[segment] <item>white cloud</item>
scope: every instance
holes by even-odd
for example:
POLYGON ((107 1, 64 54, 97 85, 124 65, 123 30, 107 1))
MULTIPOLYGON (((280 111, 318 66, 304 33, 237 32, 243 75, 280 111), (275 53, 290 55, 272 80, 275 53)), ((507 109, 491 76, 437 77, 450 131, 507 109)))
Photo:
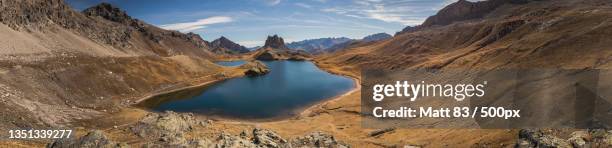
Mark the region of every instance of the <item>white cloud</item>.
POLYGON ((313 7, 312 6, 304 3, 295 3, 294 5, 305 8, 309 9, 313 7))
POLYGON ((281 0, 264 0, 267 5, 272 6, 279 5, 277 4, 281 3, 281 0))
POLYGON ((405 25, 410 25, 417 24, 422 22, 422 20, 416 20, 402 17, 405 15, 394 13, 386 9, 385 10, 385 6, 381 4, 382 5, 374 5, 374 9, 368 10, 364 10, 365 14, 368 18, 380 20, 386 22, 394 22, 401 23, 405 25))
MULTIPOLYGON (((352 0, 349 4, 319 9, 323 12, 333 13, 349 17, 361 19, 371 19, 378 20, 390 23, 397 23, 405 25, 420 25, 427 17, 432 15, 449 3, 454 2, 458 0, 397 0, 390 1, 382 0, 352 0)), ((479 0, 468 0, 471 1, 481 1, 479 0)))
POLYGON ((170 24, 160 25, 160 27, 166 29, 171 30, 175 30, 183 32, 187 32, 196 30, 201 29, 206 27, 206 25, 216 24, 223 23, 231 22, 234 20, 230 17, 224 16, 213 16, 215 17, 211 17, 203 19, 202 19, 192 22, 187 22, 170 24))
POLYGON ((265 41, 258 40, 255 40, 251 41, 237 41, 237 43, 241 45, 246 47, 250 47, 263 46, 264 42, 265 41))

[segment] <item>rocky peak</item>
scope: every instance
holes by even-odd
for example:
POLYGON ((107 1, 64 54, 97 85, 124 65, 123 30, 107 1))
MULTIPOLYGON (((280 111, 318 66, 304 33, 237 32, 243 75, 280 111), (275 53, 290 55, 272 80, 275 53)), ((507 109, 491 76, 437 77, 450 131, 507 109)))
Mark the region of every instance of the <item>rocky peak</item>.
POLYGON ((18 29, 25 28, 28 26, 33 27, 41 27, 50 24, 55 23, 64 26, 71 26, 75 24, 75 20, 71 18, 78 14, 72 12, 72 8, 66 4, 65 4, 63 0, 46 0, 42 1, 36 0, 0 0, 0 7, 0 22, 14 29, 18 29))
POLYGON ((218 48, 224 48, 228 49, 233 52, 241 53, 245 53, 250 51, 245 47, 238 44, 230 40, 223 36, 221 36, 221 37, 211 42, 211 46, 213 49, 218 48))
POLYGON ((406 27, 401 30, 402 31, 396 32, 395 36, 396 36, 403 33, 411 32, 415 31, 420 27, 418 26, 406 26, 406 27))
POLYGON ((195 44, 197 47, 201 47, 200 48, 209 46, 210 43, 209 43, 203 39, 202 39, 200 35, 192 32, 187 33, 186 35, 188 38, 188 40, 195 44))
POLYGON ((368 42, 373 41, 377 41, 387 39, 392 37, 392 36, 386 33, 379 33, 375 34, 369 35, 363 38, 362 40, 368 42))
POLYGON ((437 14, 426 19, 422 26, 427 27, 437 25, 447 25, 457 21, 461 21, 473 19, 481 18, 497 8, 507 3, 520 4, 528 2, 532 0, 491 0, 475 2, 471 2, 466 0, 460 0, 451 4, 440 10, 437 14))
POLYGON ((283 38, 278 36, 279 35, 275 35, 273 36, 268 36, 265 43, 264 48, 284 49, 289 49, 285 44, 283 38))
POLYGON ((124 23, 125 24, 132 23, 134 20, 124 11, 108 3, 103 2, 95 6, 83 10, 83 14, 90 16, 98 16, 114 22, 124 23))

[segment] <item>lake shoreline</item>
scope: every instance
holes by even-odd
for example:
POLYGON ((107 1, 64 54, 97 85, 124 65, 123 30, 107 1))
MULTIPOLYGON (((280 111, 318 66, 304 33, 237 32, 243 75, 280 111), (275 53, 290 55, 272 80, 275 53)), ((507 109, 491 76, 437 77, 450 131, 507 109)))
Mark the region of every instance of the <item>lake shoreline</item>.
MULTIPOLYGON (((248 123, 262 123, 277 122, 287 120, 297 120, 303 117, 312 111, 313 108, 318 108, 327 102, 336 100, 340 98, 348 95, 360 89, 359 80, 353 76, 334 71, 334 70, 323 67, 318 62, 314 61, 307 61, 314 64, 316 68, 333 75, 335 75, 351 79, 352 81, 352 86, 347 91, 341 92, 331 97, 324 98, 318 101, 304 105, 304 106, 293 109, 293 111, 288 112, 284 115, 276 117, 260 119, 247 119, 236 117, 236 118, 213 115, 200 114, 194 113, 195 115, 203 117, 214 120, 227 122, 248 123)), ((235 75, 231 77, 226 77, 222 79, 216 79, 197 84, 184 87, 176 88, 169 90, 150 94, 135 101, 135 102, 131 107, 140 109, 144 110, 148 112, 158 112, 152 110, 137 106, 145 101, 165 94, 174 93, 185 90, 196 88, 209 86, 218 82, 235 78, 242 77, 238 75, 235 75)))
MULTIPOLYGON (((296 109, 296 112, 293 112, 291 117, 281 117, 268 119, 264 119, 260 120, 256 119, 250 120, 251 119, 244 120, 231 118, 221 117, 217 117, 211 118, 217 121, 220 121, 224 123, 233 124, 259 124, 274 123, 299 120, 303 118, 307 117, 315 110, 320 108, 326 104, 330 102, 336 101, 348 96, 361 90, 360 79, 356 76, 349 74, 342 73, 341 71, 332 69, 337 66, 328 65, 324 66, 320 63, 316 61, 310 61, 318 68, 322 70, 331 74, 349 78, 354 82, 352 88, 335 96, 329 97, 313 103, 311 105, 307 105, 302 108, 296 109)), ((209 115, 205 117, 210 117, 209 115)))

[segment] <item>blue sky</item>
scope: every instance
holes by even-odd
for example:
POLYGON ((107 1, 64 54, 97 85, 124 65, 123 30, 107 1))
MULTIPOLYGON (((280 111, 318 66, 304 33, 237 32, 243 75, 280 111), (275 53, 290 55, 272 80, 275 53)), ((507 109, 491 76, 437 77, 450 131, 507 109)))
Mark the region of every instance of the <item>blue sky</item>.
POLYGON ((107 2, 113 4, 126 11, 131 16, 160 27, 185 32, 194 32, 199 34, 205 39, 211 41, 222 36, 226 37, 240 44, 250 47, 262 45, 268 35, 278 34, 287 42, 326 37, 338 37, 361 38, 367 35, 382 32, 393 34, 408 25, 417 25, 421 23, 429 16, 434 14, 444 6, 456 0, 65 0, 75 8, 81 10, 102 2, 107 2))

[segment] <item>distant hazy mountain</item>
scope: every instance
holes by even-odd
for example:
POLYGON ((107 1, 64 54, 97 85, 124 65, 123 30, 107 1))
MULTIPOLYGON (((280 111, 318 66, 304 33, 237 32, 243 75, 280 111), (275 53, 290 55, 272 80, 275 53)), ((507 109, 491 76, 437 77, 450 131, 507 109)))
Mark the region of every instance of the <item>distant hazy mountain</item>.
POLYGON ((258 49, 262 47, 263 46, 254 46, 256 47, 252 47, 246 48, 250 51, 257 50, 258 49))
POLYGON ((387 39, 392 37, 392 36, 386 33, 376 33, 378 34, 373 34, 365 37, 361 40, 367 42, 373 41, 377 41, 387 39))
POLYGON ((303 50, 307 52, 315 54, 318 53, 324 52, 324 50, 338 44, 346 43, 347 42, 351 41, 353 40, 345 37, 340 37, 338 38, 327 38, 311 39, 295 42, 294 42, 287 44, 288 47, 292 49, 299 50, 303 50))

